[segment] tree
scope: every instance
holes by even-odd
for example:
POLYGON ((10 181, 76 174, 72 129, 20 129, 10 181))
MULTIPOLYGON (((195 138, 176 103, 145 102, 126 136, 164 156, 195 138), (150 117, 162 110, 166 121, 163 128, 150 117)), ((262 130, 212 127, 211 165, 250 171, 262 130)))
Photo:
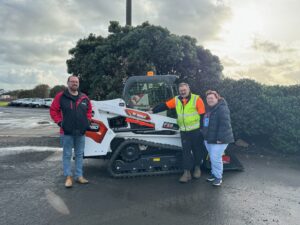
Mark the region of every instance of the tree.
POLYGON ((21 98, 31 98, 33 95, 32 89, 30 90, 21 90, 18 92, 18 96, 16 97, 21 98))
POLYGON ((62 85, 57 85, 53 87, 50 91, 50 97, 53 98, 58 94, 56 93, 58 93, 66 89, 66 86, 62 85))
POLYGON ((168 74, 174 74, 179 76, 181 80, 185 80, 192 84, 192 89, 198 91, 202 91, 201 86, 208 80, 218 82, 222 77, 222 66, 217 56, 212 55, 209 50, 197 45, 196 39, 188 36, 180 36, 170 33, 167 29, 160 26, 149 25, 148 21, 136 27, 125 26, 121 27, 118 22, 111 22, 108 29, 110 33, 107 37, 98 36, 91 34, 86 38, 78 41, 76 46, 68 52, 72 57, 67 62, 68 72, 80 76, 81 90, 85 92, 95 99, 108 99, 120 97, 123 89, 123 81, 130 76, 135 75, 145 75, 147 71, 152 70, 157 74, 163 75, 168 74))
POLYGON ((41 85, 37 85, 33 90, 32 88, 32 95, 33 93, 32 97, 41 98, 48 98, 49 96, 49 91, 50 87, 46 84, 39 84, 41 85))
POLYGON ((10 92, 6 93, 12 97, 12 99, 14 99, 18 98, 20 91, 23 91, 21 90, 12 90, 14 91, 8 91, 10 92))

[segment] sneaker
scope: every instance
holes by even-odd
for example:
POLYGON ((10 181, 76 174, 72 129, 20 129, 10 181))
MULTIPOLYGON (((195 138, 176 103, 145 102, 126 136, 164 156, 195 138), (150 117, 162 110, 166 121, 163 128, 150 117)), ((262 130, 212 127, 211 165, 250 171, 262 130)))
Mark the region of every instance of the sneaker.
POLYGON ((214 175, 209 175, 211 176, 207 178, 206 181, 211 182, 213 182, 216 178, 215 179, 214 175))
POLYGON ((193 177, 197 179, 201 177, 201 170, 199 166, 197 166, 194 168, 193 177))
POLYGON ((71 188, 73 184, 72 179, 72 177, 71 176, 67 176, 65 183, 65 187, 67 188, 71 188))
POLYGON ((83 184, 87 184, 90 182, 88 180, 81 176, 82 177, 77 177, 79 178, 75 181, 78 183, 83 184))
POLYGON ((214 186, 220 186, 222 183, 222 179, 215 178, 215 179, 212 184, 214 186))

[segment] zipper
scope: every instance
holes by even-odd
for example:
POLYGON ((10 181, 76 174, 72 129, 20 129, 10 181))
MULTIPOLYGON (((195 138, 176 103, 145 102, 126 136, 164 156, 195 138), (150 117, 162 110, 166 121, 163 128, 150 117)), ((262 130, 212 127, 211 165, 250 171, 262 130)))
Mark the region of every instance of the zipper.
POLYGON ((183 105, 183 101, 180 103, 182 103, 183 115, 183 124, 186 132, 185 118, 184 120, 185 117, 184 116, 184 110, 185 106, 183 105))
POLYGON ((77 112, 78 104, 77 103, 79 102, 80 98, 78 98, 77 101, 76 100, 74 104, 76 105, 74 106, 75 110, 75 129, 79 128, 78 127, 77 124, 78 123, 77 112))

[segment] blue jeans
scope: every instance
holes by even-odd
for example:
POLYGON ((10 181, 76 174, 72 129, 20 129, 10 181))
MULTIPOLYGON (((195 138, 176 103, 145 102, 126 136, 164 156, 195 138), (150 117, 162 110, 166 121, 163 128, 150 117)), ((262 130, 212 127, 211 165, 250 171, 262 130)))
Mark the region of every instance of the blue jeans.
POLYGON ((61 141, 63 148, 63 168, 64 176, 72 176, 71 167, 72 150, 74 147, 75 159, 75 179, 76 179, 81 176, 83 176, 83 156, 85 144, 85 137, 84 135, 80 136, 66 135, 62 135, 61 137, 61 141))
POLYGON ((227 148, 228 144, 208 144, 206 140, 205 143, 205 145, 209 154, 211 165, 211 172, 214 177, 218 179, 222 179, 223 172, 223 168, 222 155, 223 155, 226 148, 227 148))

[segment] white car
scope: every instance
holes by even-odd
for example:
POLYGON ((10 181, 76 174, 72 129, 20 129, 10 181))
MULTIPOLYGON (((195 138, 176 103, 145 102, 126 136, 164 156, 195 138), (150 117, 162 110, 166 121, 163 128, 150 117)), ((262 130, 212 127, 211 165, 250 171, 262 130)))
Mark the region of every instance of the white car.
POLYGON ((45 103, 45 100, 43 99, 35 99, 31 102, 30 106, 33 108, 36 108, 34 107, 39 108, 40 107, 44 107, 45 103))
POLYGON ((36 99, 30 98, 25 98, 27 99, 23 99, 21 102, 20 106, 26 107, 31 106, 31 103, 36 99))
POLYGON ((14 100, 9 103, 9 106, 20 106, 22 102, 24 99, 16 99, 18 100, 14 100))
POLYGON ((43 106, 47 108, 50 108, 51 104, 52 104, 53 98, 45 98, 44 101, 44 105, 43 106))

